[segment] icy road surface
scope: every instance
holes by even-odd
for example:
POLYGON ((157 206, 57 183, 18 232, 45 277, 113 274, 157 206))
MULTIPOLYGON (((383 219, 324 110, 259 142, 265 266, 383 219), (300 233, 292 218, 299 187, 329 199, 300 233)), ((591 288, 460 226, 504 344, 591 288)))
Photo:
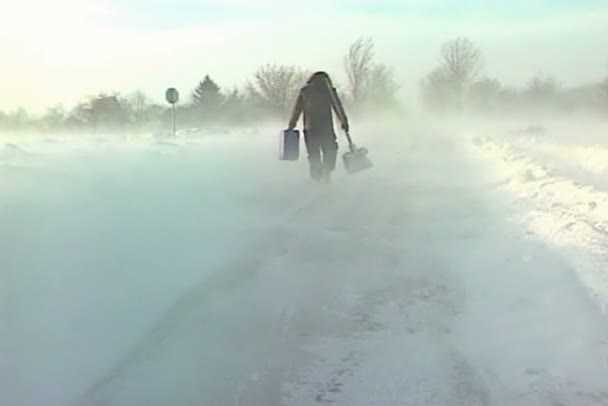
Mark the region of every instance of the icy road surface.
POLYGON ((0 166, 0 404, 10 406, 319 405, 608 405, 608 321, 561 254, 529 236, 513 219, 516 208, 490 165, 469 155, 457 135, 425 129, 371 131, 361 143, 368 146, 377 167, 365 173, 347 177, 340 167, 332 187, 314 187, 307 181, 305 163, 276 162, 275 136, 154 143, 75 145, 67 140, 5 148, 0 166))

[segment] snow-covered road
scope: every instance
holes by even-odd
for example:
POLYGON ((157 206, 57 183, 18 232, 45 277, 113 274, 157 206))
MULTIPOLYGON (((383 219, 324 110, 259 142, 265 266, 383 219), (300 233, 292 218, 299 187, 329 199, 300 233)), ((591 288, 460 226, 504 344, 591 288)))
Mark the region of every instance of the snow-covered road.
POLYGON ((0 169, 1 184, 0 275, 0 403, 13 406, 309 405, 608 405, 608 321, 561 254, 531 237, 512 219, 517 213, 492 166, 473 157, 460 137, 423 127, 400 131, 383 129, 381 141, 369 133, 364 139, 377 166, 373 170, 349 177, 340 170, 331 188, 315 188, 307 183, 305 161, 296 164, 276 162, 274 138, 226 139, 221 141, 140 147, 73 150, 59 158, 50 152, 40 158, 21 156, 0 169), (32 167, 30 161, 45 163, 32 167))

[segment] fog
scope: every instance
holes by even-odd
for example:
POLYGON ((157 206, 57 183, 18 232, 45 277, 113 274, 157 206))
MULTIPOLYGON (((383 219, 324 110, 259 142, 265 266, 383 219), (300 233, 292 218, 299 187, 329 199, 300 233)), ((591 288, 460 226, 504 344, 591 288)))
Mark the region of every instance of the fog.
POLYGON ((533 153, 545 145, 568 149, 566 133, 604 131, 603 123, 543 121, 545 132, 525 132, 528 122, 451 119, 430 121, 421 117, 411 120, 353 121, 355 141, 369 149, 375 167, 352 176, 339 167, 332 186, 313 185, 308 179, 306 160, 278 162, 278 122, 251 129, 254 133, 179 136, 173 139, 144 136, 123 139, 112 134, 92 136, 5 137, 0 151, 1 343, 0 389, 2 404, 21 405, 308 404, 456 404, 604 404, 608 328, 601 310, 608 296, 605 274, 604 235, 606 192, 601 183, 592 191, 584 184, 568 183, 564 166, 550 160, 534 166, 533 153))
POLYGON ((608 119, 608 54, 600 52, 607 34, 608 8, 601 2, 586 1, 572 5, 514 2, 491 5, 443 1, 355 2, 337 7, 314 0, 289 13, 289 4, 204 1, 175 3, 60 0, 52 3, 24 0, 0 16, 0 48, 7 56, 0 86, 0 252, 0 404, 13 406, 297 405, 608 405, 608 322, 608 119), (355 145, 367 148, 374 167, 349 175, 341 158, 349 147, 337 122, 338 166, 329 185, 311 182, 304 142, 297 162, 279 161, 279 139, 299 88, 312 70, 328 70, 344 100, 355 145), (370 61, 357 71, 348 71, 344 58, 361 37, 372 41, 370 61), (163 95, 168 86, 180 89, 175 135, 171 128, 171 110, 163 95), (356 90, 350 72, 366 84, 356 90))

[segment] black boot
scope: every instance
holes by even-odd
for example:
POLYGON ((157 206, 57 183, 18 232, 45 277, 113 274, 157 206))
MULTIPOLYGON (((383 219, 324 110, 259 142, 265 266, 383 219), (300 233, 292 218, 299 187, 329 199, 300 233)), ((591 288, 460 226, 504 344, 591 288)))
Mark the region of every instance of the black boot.
POLYGON ((321 179, 322 182, 326 184, 330 184, 331 182, 331 171, 330 171, 326 169, 323 172, 321 179))
POLYGON ((322 181, 323 177, 323 167, 319 164, 315 162, 311 162, 310 167, 310 176, 313 181, 318 182, 322 181))

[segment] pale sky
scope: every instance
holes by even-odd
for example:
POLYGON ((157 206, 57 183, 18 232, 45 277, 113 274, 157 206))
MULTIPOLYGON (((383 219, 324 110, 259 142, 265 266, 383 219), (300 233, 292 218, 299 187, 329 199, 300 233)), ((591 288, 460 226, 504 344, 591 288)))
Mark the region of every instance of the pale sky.
POLYGON ((185 100, 199 79, 208 73, 224 87, 244 84, 259 65, 269 62, 327 70, 338 81, 343 79, 342 59, 350 43, 362 35, 375 39, 378 61, 394 66, 405 98, 415 98, 419 80, 435 65, 440 44, 457 36, 466 36, 478 44, 484 52, 485 73, 510 85, 522 85, 534 74, 552 74, 568 86, 599 80, 608 74, 608 0, 513 0, 509 1, 469 0, 349 0, 331 2, 327 0, 291 1, 265 0, 0 0, 0 47, 2 62, 0 110, 10 111, 20 106, 40 114, 49 105, 63 103, 68 109, 84 97, 103 91, 129 92, 140 89, 162 102, 166 87, 177 87, 185 100))

